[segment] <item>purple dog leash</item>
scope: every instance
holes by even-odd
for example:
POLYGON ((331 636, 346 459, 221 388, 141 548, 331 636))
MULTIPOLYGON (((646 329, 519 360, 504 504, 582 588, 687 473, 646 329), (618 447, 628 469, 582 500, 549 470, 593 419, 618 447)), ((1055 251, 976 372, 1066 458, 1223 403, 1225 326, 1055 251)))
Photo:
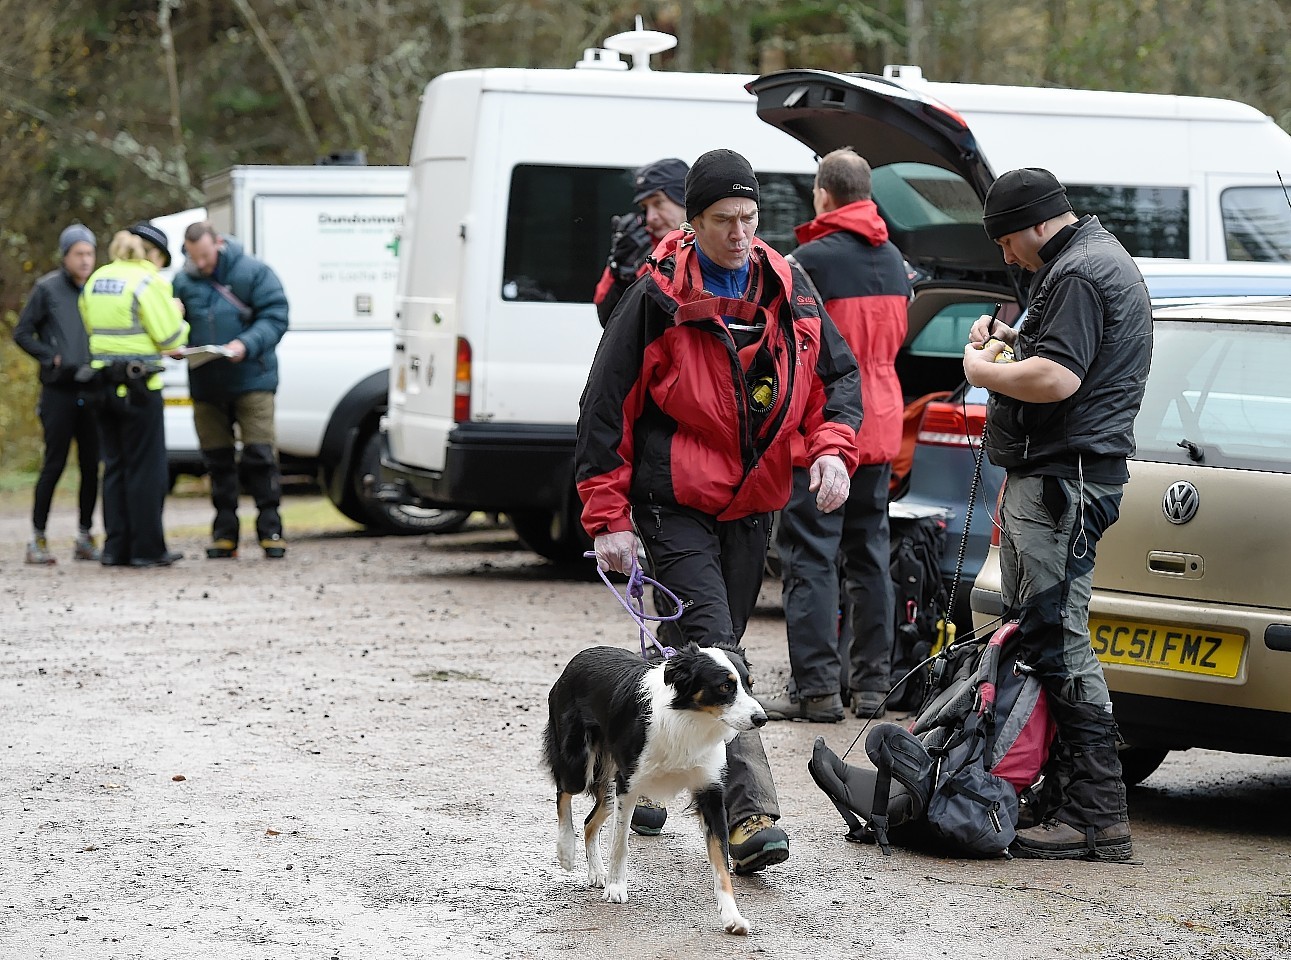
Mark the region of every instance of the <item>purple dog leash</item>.
MULTIPOLYGON (((662 645, 647 626, 647 621, 668 622, 678 620, 684 611, 684 604, 676 595, 657 581, 645 575, 638 562, 634 561, 625 593, 621 593, 609 579, 606 571, 597 563, 598 574, 620 603, 640 628, 641 656, 648 660, 647 640, 666 659, 676 655, 676 648, 662 645), (670 615, 651 615, 644 612, 644 590, 647 583, 657 588, 676 606, 676 612, 670 615)), ((586 551, 584 557, 595 559, 595 551, 586 551)))

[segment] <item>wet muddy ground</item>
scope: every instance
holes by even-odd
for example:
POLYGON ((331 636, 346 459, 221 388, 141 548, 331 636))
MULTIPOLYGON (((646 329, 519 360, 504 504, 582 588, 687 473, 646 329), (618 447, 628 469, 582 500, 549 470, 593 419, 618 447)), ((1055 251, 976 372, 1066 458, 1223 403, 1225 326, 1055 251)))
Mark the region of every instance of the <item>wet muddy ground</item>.
MULTIPOLYGON (((842 753, 862 726, 773 723, 763 731, 791 841, 791 860, 756 877, 735 879, 736 897, 754 932, 740 939, 720 933, 698 821, 675 804, 662 837, 632 838, 628 904, 606 904, 555 861, 555 796, 537 762, 547 691, 569 657, 588 644, 636 645, 633 626, 591 569, 559 569, 522 550, 507 529, 484 524, 441 538, 372 538, 337 521, 292 534, 288 559, 270 562, 250 551, 234 562, 198 560, 209 510, 201 500, 178 500, 167 506, 173 541, 189 558, 169 569, 132 572, 64 561, 50 570, 22 564, 26 503, 0 508, 0 833, 9 848, 0 862, 0 958, 35 958, 486 958, 821 957, 930 958, 1265 958, 1291 955, 1291 760, 1193 752, 1174 755, 1130 797, 1137 862, 1126 865, 960 860, 847 844, 839 817, 805 771, 811 742, 819 734, 842 753)), ((783 624, 770 583, 746 639, 760 690, 775 690, 788 674, 783 624)))

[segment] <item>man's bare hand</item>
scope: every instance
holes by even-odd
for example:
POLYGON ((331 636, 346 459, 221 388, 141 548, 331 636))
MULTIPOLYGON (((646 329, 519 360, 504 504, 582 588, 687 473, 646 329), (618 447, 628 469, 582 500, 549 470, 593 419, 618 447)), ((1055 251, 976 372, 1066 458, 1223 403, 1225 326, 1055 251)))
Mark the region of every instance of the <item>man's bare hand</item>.
POLYGON ((244 343, 238 339, 234 339, 224 346, 231 352, 228 358, 233 363, 241 362, 247 356, 247 349, 244 343))
POLYGON ((601 569, 615 571, 628 576, 631 572, 633 564, 637 562, 639 546, 635 533, 631 531, 620 531, 597 536, 594 541, 594 549, 598 565, 601 569))
POLYGON ((850 479, 843 460, 836 455, 823 455, 814 461, 809 470, 809 490, 816 492, 816 505, 822 513, 830 513, 846 502, 850 491, 850 479))

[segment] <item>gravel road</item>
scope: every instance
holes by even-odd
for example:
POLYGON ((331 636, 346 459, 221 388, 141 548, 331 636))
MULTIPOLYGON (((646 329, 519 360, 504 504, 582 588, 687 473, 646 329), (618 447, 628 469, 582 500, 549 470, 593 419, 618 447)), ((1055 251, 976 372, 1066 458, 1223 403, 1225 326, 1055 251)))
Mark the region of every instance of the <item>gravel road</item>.
MULTIPOLYGON (((172 499, 167 512, 173 543, 190 557, 170 569, 132 572, 64 561, 49 570, 22 564, 26 502, 0 503, 0 778, 0 833, 11 848, 0 862, 0 958, 177 958, 295 960, 410 958, 872 957, 877 958, 1263 958, 1291 956, 1291 760, 1192 752, 1174 755, 1130 797, 1137 862, 1126 865, 958 860, 899 850, 890 858, 844 841, 841 820, 805 771, 811 742, 819 734, 841 753, 861 726, 772 723, 764 733, 791 839, 792 859, 756 878, 736 878, 736 897, 754 929, 747 940, 719 930, 697 818, 674 809, 662 837, 632 839, 628 905, 608 905, 555 863, 555 797, 537 762, 547 691, 569 657, 591 643, 636 644, 632 625, 590 569, 559 569, 522 550, 507 529, 481 524, 441 538, 371 538, 336 520, 304 533, 288 508, 290 552, 284 561, 199 559, 210 507, 199 499, 172 499)), ((760 690, 774 690, 788 675, 783 626, 771 583, 746 638, 760 690)))

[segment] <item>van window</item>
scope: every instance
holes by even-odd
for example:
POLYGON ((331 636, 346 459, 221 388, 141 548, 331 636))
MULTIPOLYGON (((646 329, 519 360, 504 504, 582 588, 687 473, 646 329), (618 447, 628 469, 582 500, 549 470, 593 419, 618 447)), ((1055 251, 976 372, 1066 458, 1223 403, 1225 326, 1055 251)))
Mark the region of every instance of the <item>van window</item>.
POLYGON ((990 316, 996 309, 996 303, 983 301, 951 304, 934 315, 912 341, 908 349, 912 356, 962 359, 965 345, 969 342, 969 332, 974 322, 983 315, 990 316))
MULTIPOLYGON (((521 164, 513 168, 509 196, 501 296, 509 301, 589 303, 606 261, 613 217, 633 210, 633 169, 521 164)), ((760 192, 758 237, 783 254, 797 246, 792 228, 812 217, 812 174, 758 173, 760 192)))
POLYGON ((1223 190, 1220 200, 1223 219, 1228 260, 1291 262, 1291 203, 1282 189, 1273 187, 1238 187, 1223 190))
POLYGON ((1188 194, 1187 188, 1165 187, 1138 187, 1107 185, 1067 185, 1067 193, 1076 215, 1095 214, 1105 228, 1114 234, 1132 256, 1180 259, 1189 259, 1189 235, 1188 194))

